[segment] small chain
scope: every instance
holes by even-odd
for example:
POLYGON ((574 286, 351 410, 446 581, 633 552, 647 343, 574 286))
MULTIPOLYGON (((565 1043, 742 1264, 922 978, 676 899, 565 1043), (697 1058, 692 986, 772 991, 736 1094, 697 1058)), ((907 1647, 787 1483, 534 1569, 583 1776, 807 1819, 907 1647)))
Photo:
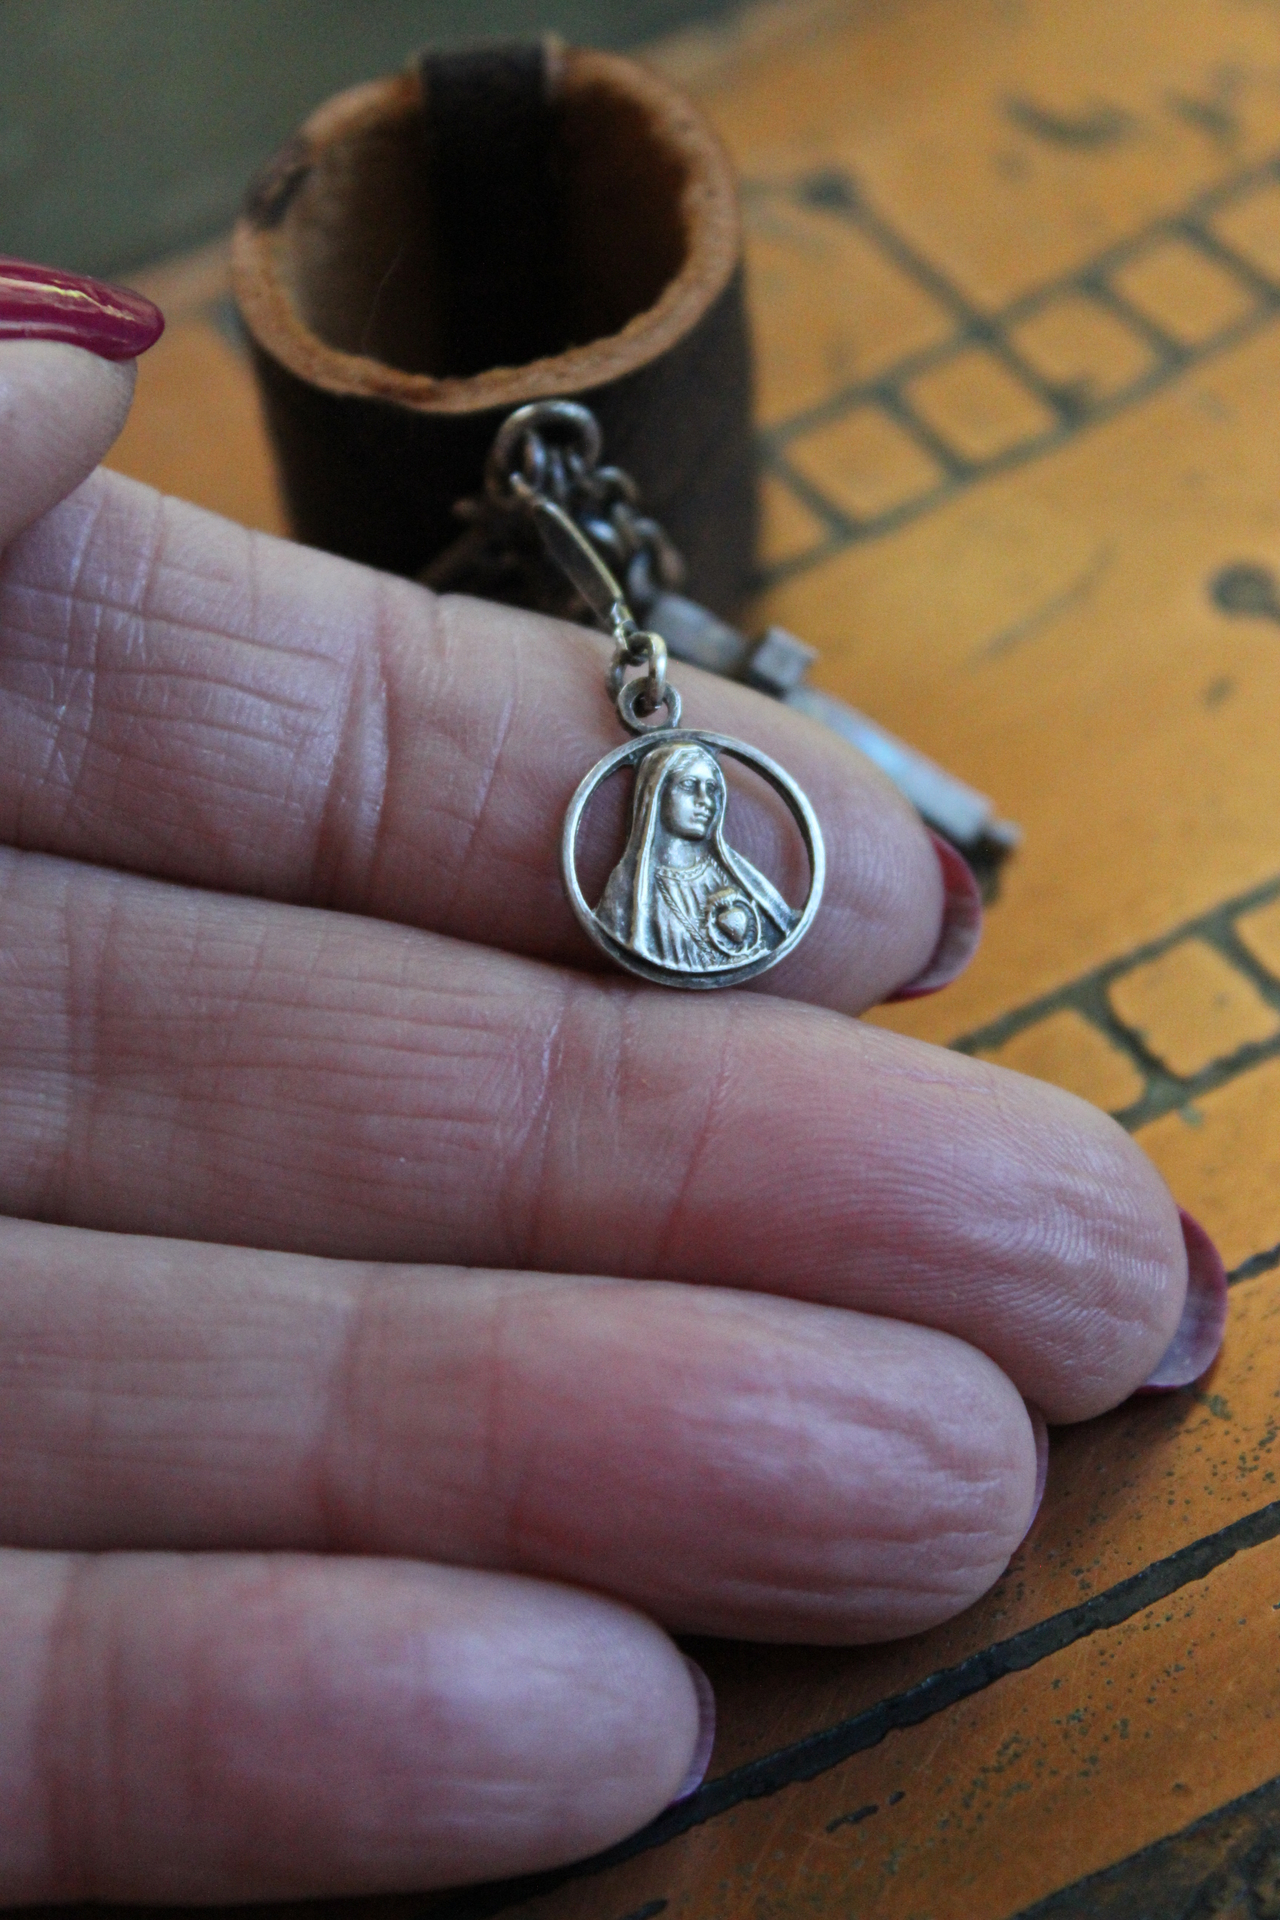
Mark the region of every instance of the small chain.
POLYGON ((485 491, 490 503, 499 511, 521 506, 533 519, 548 553, 613 637, 616 648, 605 680, 623 725, 635 733, 680 725, 680 694, 666 679, 667 647, 661 636, 638 626, 625 591, 607 561, 615 558, 628 587, 637 582, 646 600, 681 576, 683 568, 659 524, 638 513, 635 485, 621 469, 598 466, 603 436, 592 412, 571 401, 548 401, 525 406, 508 417, 496 438, 486 466, 485 491), (627 678, 632 669, 643 669, 642 677, 627 678))
POLYGON ((604 442, 598 420, 589 409, 576 402, 554 400, 528 404, 509 415, 496 437, 486 465, 485 493, 494 508, 510 507, 516 477, 570 516, 623 585, 628 603, 644 610, 661 591, 679 589, 684 580, 684 562, 659 522, 640 512, 638 490, 632 477, 619 467, 599 464, 604 442))

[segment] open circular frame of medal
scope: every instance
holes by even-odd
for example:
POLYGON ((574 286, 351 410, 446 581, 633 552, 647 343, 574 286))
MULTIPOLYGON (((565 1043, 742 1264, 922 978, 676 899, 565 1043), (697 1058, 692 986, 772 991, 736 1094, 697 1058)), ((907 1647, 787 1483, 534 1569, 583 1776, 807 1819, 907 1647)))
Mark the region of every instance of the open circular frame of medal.
POLYGON ((564 886, 578 922, 594 944, 621 968, 651 983, 691 990, 711 990, 744 983, 777 965, 795 949, 811 927, 820 906, 825 882, 825 846, 817 817, 806 795, 789 774, 767 754, 738 739, 708 731, 652 727, 630 739, 594 765, 577 787, 566 813, 561 842, 561 866, 564 886), (802 838, 810 870, 810 887, 795 926, 776 948, 736 966, 694 975, 648 960, 623 945, 601 925, 581 890, 576 868, 577 839, 587 807, 599 788, 614 774, 638 763, 653 747, 673 743, 699 744, 728 756, 757 774, 782 799, 802 838))

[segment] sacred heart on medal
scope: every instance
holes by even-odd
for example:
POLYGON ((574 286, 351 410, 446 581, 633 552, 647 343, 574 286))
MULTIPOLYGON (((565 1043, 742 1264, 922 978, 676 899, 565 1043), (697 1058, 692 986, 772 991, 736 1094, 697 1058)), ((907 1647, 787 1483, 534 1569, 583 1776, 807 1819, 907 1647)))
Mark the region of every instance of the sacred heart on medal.
POLYGON ((791 952, 811 926, 824 890, 825 856, 819 824, 807 798, 783 768, 750 744, 720 734, 665 727, 642 732, 597 763, 580 783, 566 814, 562 843, 563 881, 578 921, 596 945, 620 966, 653 983, 699 989, 739 984, 767 970, 791 952), (733 845, 729 824, 730 792, 722 764, 728 757, 757 774, 780 799, 793 820, 807 856, 810 883, 802 904, 791 905, 777 886, 733 845), (625 843, 594 906, 586 898, 578 875, 578 836, 589 805, 605 782, 628 771, 634 775, 625 843))

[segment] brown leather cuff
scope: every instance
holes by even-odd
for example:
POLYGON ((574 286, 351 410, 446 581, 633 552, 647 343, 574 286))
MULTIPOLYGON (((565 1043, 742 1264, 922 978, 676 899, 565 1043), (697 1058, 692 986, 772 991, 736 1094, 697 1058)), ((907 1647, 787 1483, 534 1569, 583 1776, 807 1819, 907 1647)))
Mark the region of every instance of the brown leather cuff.
POLYGON ((687 592, 726 613, 749 587, 756 531, 750 432, 750 378, 734 176, 719 142, 691 104, 653 73, 623 58, 546 43, 424 58, 420 68, 344 92, 321 107, 255 183, 234 239, 234 286, 252 349, 294 529, 300 540, 403 574, 417 574, 459 534, 453 503, 479 490, 486 452, 505 414, 529 400, 574 396, 595 410, 604 431, 605 460, 626 468, 688 562, 687 592))

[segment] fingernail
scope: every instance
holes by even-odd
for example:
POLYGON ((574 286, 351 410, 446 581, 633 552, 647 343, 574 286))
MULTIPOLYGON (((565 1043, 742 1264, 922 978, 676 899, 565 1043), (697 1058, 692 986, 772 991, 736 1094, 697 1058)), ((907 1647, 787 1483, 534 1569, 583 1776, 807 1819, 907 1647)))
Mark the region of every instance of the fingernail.
POLYGON ((1139 1392, 1171 1391, 1191 1384, 1206 1371, 1220 1350, 1226 1323, 1228 1286, 1224 1265, 1216 1246, 1202 1227, 1184 1209, 1179 1211, 1188 1261, 1188 1288, 1182 1315, 1169 1347, 1139 1392))
POLYGON ((716 1706, 714 1693, 710 1681, 702 1668, 686 1655, 685 1662, 693 1684, 699 1711, 699 1728, 695 1748, 685 1778, 670 1804, 677 1805, 691 1797, 703 1782, 710 1762, 716 1731, 716 1706))
POLYGON ((977 880, 961 854, 946 839, 928 829, 941 868, 945 892, 944 914, 941 932, 933 954, 923 971, 915 978, 887 997, 887 1003, 909 1000, 938 991, 956 979, 968 965, 980 942, 983 919, 981 895, 977 880))
POLYGON ((1035 1523, 1042 1504, 1046 1487, 1049 1462, 1049 1434, 1045 1416, 1034 1403, 1026 1402, 1026 1409, 1032 1425, 1036 1452, 1036 1476, 1032 1511, 1023 1538, 1024 1542, 1035 1523))
POLYGON ((158 307, 135 292, 88 278, 0 255, 0 339, 32 339, 57 341, 79 347, 108 360, 127 360, 141 354, 158 339, 166 323, 158 307))

